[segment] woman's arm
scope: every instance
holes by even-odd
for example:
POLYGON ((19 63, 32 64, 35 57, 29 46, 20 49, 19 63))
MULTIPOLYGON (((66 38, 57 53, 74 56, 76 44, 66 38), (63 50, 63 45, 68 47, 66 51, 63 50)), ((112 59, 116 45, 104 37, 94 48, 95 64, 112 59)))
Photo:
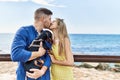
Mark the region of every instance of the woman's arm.
POLYGON ((50 55, 51 57, 52 62, 55 64, 57 64, 67 66, 73 66, 74 62, 73 54, 72 53, 70 44, 70 40, 67 38, 65 38, 65 52, 66 60, 62 61, 64 60, 56 60, 53 55, 50 55))

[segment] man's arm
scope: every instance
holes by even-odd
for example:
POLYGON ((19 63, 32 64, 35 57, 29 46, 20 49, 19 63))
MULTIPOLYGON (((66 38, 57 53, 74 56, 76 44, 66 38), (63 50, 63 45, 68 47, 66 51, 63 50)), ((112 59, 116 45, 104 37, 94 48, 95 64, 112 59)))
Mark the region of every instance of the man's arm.
POLYGON ((14 61, 18 61, 25 62, 29 60, 31 60, 37 57, 41 56, 45 53, 43 49, 41 51, 41 47, 40 50, 35 52, 31 52, 26 50, 27 42, 28 33, 27 32, 23 27, 19 29, 16 34, 13 41, 11 48, 11 59, 14 61))
POLYGON ((45 61, 43 66, 46 66, 48 69, 51 65, 51 59, 48 53, 47 53, 43 56, 45 56, 45 61))
POLYGON ((41 71, 42 69, 44 73, 45 73, 47 69, 51 66, 51 59, 48 53, 47 53, 43 56, 45 56, 45 60, 43 65, 41 69, 41 71))

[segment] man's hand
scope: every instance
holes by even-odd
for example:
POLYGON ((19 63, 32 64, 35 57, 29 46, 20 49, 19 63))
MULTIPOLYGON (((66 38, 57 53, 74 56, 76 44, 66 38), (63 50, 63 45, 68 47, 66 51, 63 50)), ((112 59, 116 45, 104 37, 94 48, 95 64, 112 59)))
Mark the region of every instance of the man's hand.
POLYGON ((39 53, 40 51, 40 56, 43 56, 44 55, 46 51, 43 47, 42 45, 43 43, 41 41, 40 46, 40 47, 38 51, 39 53))
POLYGON ((28 59, 31 60, 32 60, 38 57, 40 57, 44 55, 46 51, 43 47, 42 45, 42 41, 40 44, 40 47, 38 51, 36 51, 32 52, 32 54, 30 58, 28 59))
POLYGON ((43 74, 44 76, 45 71, 41 69, 42 70, 36 69, 31 69, 29 70, 34 72, 32 73, 26 72, 26 75, 30 78, 36 79, 42 76, 43 74))

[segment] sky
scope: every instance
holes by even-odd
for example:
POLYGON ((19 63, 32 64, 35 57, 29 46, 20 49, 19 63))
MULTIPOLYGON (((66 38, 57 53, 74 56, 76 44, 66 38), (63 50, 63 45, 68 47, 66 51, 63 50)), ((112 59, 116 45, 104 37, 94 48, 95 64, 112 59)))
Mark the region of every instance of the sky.
POLYGON ((52 20, 53 20, 58 17, 64 19, 65 22, 67 27, 68 33, 83 34, 120 34, 120 0, 0 0, 0 33, 14 33, 22 26, 30 25, 33 24, 34 20, 33 15, 34 17, 34 12, 37 8, 44 7, 49 9, 54 12, 53 13, 52 20))

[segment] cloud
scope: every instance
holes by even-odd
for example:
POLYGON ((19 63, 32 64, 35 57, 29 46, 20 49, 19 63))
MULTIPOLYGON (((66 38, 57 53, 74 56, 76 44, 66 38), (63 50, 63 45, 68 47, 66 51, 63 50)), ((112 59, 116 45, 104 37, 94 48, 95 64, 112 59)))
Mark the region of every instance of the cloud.
POLYGON ((58 7, 67 7, 63 5, 59 5, 51 4, 56 0, 46 0, 48 1, 44 0, 0 0, 2 2, 24 2, 29 1, 34 2, 34 3, 43 5, 47 6, 58 7))
POLYGON ((66 7, 63 5, 58 5, 52 4, 49 2, 54 2, 54 0, 44 1, 46 0, 32 0, 32 2, 39 4, 46 5, 47 6, 60 7, 66 7))
POLYGON ((27 1, 29 0, 0 0, 2 2, 22 2, 27 1))

